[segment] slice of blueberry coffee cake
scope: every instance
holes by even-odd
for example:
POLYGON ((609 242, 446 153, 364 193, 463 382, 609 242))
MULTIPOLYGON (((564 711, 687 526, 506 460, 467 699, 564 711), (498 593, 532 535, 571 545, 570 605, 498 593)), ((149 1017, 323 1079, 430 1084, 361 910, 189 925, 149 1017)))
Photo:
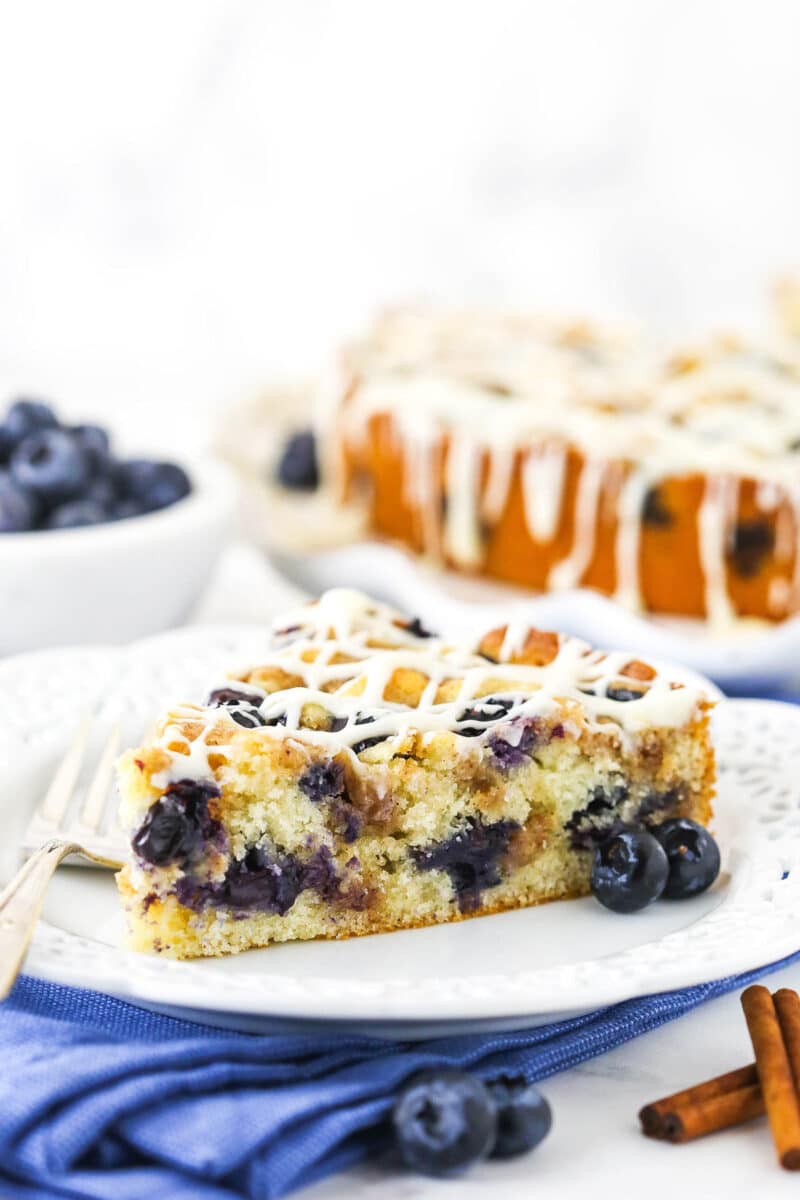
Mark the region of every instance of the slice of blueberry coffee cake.
POLYGON ((133 946, 178 957, 217 955, 294 939, 343 937, 437 923, 588 893, 593 848, 614 829, 682 815, 706 823, 711 812, 715 765, 707 728, 711 703, 700 690, 671 681, 628 654, 597 652, 579 640, 514 623, 469 641, 448 641, 357 592, 335 589, 277 623, 270 652, 260 664, 236 674, 200 704, 177 707, 161 720, 150 740, 121 759, 122 822, 131 837, 131 860, 118 877, 133 946))

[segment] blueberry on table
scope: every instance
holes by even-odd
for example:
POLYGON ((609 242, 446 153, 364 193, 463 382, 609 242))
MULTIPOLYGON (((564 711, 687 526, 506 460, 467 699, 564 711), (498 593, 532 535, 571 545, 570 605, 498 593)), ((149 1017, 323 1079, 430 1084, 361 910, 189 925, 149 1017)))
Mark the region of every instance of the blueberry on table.
POLYGON ((0 461, 6 460, 17 446, 29 435, 41 429, 54 429, 58 427, 58 422, 52 410, 44 403, 28 399, 18 399, 9 409, 0 426, 0 461))
POLYGON ((497 1138, 492 1154, 492 1158, 508 1158, 523 1154, 533 1149, 547 1136, 552 1124, 552 1113, 547 1101, 533 1084, 528 1084, 523 1077, 502 1076, 486 1085, 497 1109, 497 1138))
POLYGON ((104 506, 91 499, 79 499, 66 502, 53 508, 45 520, 44 528, 51 530, 61 530, 96 525, 104 523, 108 520, 108 513, 104 506))
POLYGON ((286 488, 298 490, 315 490, 319 483, 319 472, 315 436, 311 429, 294 433, 286 442, 277 469, 277 480, 286 488))
POLYGON ((702 825, 688 818, 672 818, 653 829, 653 833, 665 852, 669 867, 669 875, 663 894, 667 899, 682 899, 697 895, 709 888, 718 876, 720 868, 720 851, 714 838, 702 825))
POLYGON ((0 534, 31 531, 36 525, 38 506, 30 493, 16 485, 6 472, 0 472, 0 534))
POLYGON ((637 829, 624 829, 604 841, 595 851, 591 873, 591 888, 594 895, 604 906, 617 913, 631 913, 643 909, 663 894, 669 874, 669 864, 666 853, 657 839, 651 833, 637 829))
POLYGON ((10 470, 13 482, 28 490, 47 504, 53 504, 79 497, 89 481, 89 466, 81 449, 69 434, 60 429, 43 429, 29 435, 15 448, 10 461, 10 470))
POLYGON ((497 1111, 488 1090, 482 1082, 471 1075, 458 1070, 428 1070, 412 1078, 401 1091, 394 1106, 392 1117, 395 1140, 401 1159, 409 1169, 428 1175, 444 1177, 458 1174, 474 1163, 487 1157, 494 1147, 497 1129, 497 1111))

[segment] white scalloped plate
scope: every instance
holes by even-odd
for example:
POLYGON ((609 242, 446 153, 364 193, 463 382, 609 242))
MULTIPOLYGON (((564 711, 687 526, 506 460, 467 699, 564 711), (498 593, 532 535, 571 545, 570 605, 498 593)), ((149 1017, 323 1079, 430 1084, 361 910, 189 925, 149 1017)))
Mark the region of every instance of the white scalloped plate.
MULTIPOLYGON (((198 1020, 250 1029, 324 1020, 375 1034, 414 1037, 479 1028, 520 1027, 640 995, 685 986, 762 965, 800 948, 800 709, 761 701, 726 701, 715 717, 721 777, 716 826, 723 853, 723 873, 712 891, 692 902, 657 904, 636 916, 615 916, 589 898, 472 920, 452 925, 338 942, 297 943, 220 960, 180 963, 121 950, 122 925, 111 875, 68 867, 55 878, 25 969, 39 978, 104 990, 145 1006, 171 1011, 182 1009, 198 1020)), ((23 656, 0 663, 0 761, 8 761, 1 802, 4 832, 0 874, 7 877, 14 868, 14 848, 33 804, 82 714, 96 706, 99 725, 121 718, 126 739, 135 740, 154 713, 168 700, 198 696, 233 662, 257 656, 265 645, 265 631, 246 627, 230 630, 188 629, 150 639, 129 649, 79 648, 23 656)))
POLYGON ((297 554, 268 546, 269 558, 288 579, 313 594, 347 580, 352 587, 362 588, 403 610, 417 613, 435 628, 447 619, 450 627, 503 624, 511 612, 523 613, 540 628, 558 628, 610 649, 623 648, 643 657, 659 657, 684 663, 720 683, 742 691, 749 687, 800 686, 800 616, 774 625, 762 621, 742 620, 720 630, 699 619, 658 617, 634 613, 596 591, 581 589, 539 595, 499 582, 445 570, 384 542, 360 542, 332 549, 297 554))

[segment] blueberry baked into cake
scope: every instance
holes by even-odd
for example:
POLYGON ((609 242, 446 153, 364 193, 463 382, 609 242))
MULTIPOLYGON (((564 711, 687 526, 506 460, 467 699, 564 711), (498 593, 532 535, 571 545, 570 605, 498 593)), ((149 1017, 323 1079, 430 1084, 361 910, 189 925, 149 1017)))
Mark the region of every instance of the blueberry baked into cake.
POLYGON ((624 653, 602 653, 575 639, 516 622, 462 642, 441 637, 360 593, 337 588, 279 621, 263 661, 232 676, 198 705, 187 704, 166 713, 145 745, 124 754, 119 769, 122 824, 130 836, 131 858, 118 877, 133 947, 179 957, 218 955, 295 939, 345 937, 443 922, 588 893, 592 849, 614 830, 680 816, 708 822, 714 785, 714 760, 707 727, 711 703, 700 689, 680 684, 624 653))

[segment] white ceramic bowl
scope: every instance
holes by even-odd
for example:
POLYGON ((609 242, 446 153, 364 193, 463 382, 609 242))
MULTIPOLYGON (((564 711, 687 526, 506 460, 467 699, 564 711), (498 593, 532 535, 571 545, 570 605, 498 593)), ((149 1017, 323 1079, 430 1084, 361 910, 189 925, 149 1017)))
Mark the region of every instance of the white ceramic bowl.
POLYGON ((66 530, 0 535, 0 655, 56 645, 124 642, 164 630, 185 620, 196 603, 231 530, 238 489, 229 471, 218 462, 187 464, 194 488, 189 497, 162 511, 103 525, 66 530))

